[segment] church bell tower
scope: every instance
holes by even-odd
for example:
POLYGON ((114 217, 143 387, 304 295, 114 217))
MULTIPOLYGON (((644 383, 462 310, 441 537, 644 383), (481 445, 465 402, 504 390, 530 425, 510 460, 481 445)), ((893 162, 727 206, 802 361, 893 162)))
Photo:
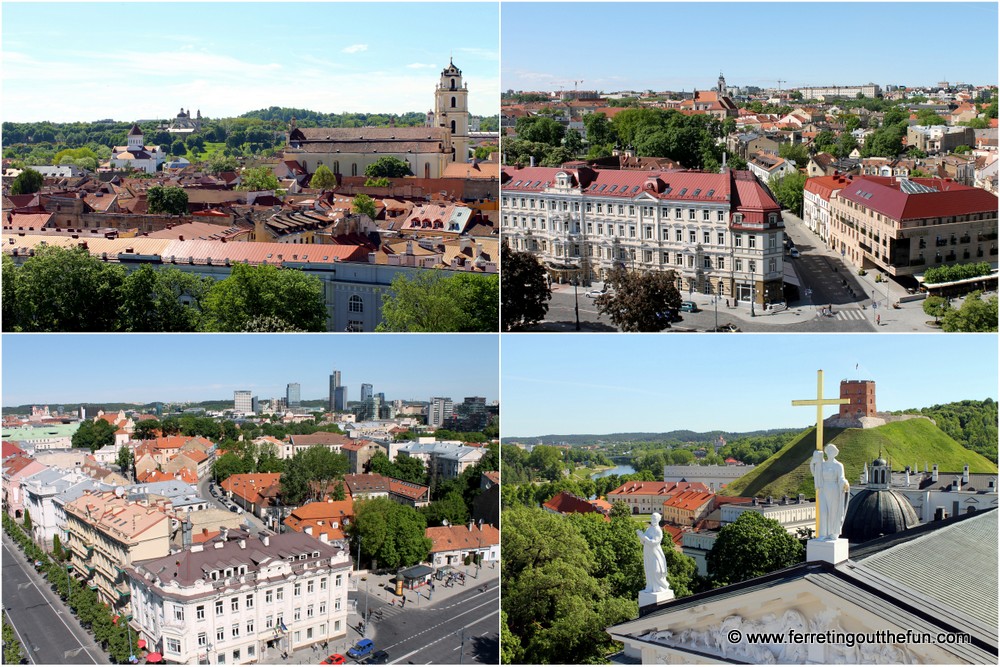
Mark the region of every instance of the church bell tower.
POLYGON ((442 70, 435 97, 435 118, 437 126, 450 130, 453 150, 452 160, 458 162, 467 162, 470 144, 469 131, 468 93, 467 86, 463 83, 462 73, 450 60, 448 67, 442 70))

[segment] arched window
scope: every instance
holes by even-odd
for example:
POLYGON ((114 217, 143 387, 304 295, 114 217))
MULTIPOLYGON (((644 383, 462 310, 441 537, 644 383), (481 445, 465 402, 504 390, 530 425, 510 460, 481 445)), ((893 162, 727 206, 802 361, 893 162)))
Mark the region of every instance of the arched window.
POLYGON ((353 162, 351 170, 352 172, 352 176, 356 177, 358 169, 357 168, 357 164, 353 162))
POLYGON ((453 134, 456 133, 456 121, 452 120, 451 123, 451 131, 453 134))
POLYGON ((456 97, 452 96, 451 99, 451 107, 454 108, 456 107, 456 97))
POLYGON ((356 313, 364 313, 363 301, 361 297, 357 295, 352 295, 349 299, 349 312, 356 313))
POLYGON ((456 81, 453 77, 451 80, 451 85, 450 89, 452 90, 456 90, 456 81))

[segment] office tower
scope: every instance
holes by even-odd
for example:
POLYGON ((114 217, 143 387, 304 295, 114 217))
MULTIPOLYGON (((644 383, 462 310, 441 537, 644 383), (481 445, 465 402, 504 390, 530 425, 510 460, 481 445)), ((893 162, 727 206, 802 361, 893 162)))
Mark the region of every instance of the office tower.
POLYGON ((247 413, 253 412, 252 397, 252 392, 248 390, 236 390, 234 393, 234 411, 238 412, 247 413))
POLYGON ((433 428, 438 428, 442 426, 452 417, 453 411, 453 403, 451 398, 447 397, 435 397, 430 399, 428 408, 427 425, 433 428))
POLYGON ((346 411, 347 397, 347 386, 340 386, 336 387, 334 401, 334 411, 341 412, 346 411))
POLYGON ((286 388, 286 404, 288 408, 299 408, 301 403, 300 396, 300 383, 289 383, 286 388))
POLYGON ((343 406, 338 406, 336 400, 338 388, 341 386, 341 372, 335 369, 329 377, 329 388, 328 409, 331 411, 335 411, 344 410, 343 406))
POLYGON ((373 397, 373 385, 365 383, 361 385, 361 394, 360 401, 365 402, 373 397))

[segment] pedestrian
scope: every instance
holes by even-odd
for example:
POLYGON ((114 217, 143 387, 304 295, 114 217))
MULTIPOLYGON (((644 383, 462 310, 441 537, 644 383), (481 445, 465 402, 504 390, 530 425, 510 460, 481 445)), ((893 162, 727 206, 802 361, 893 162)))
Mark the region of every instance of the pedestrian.
POLYGON ((727 298, 725 302, 726 303, 726 307, 729 308, 730 306, 729 299, 727 298))
POLYGON ((880 314, 877 314, 876 318, 876 322, 877 326, 880 326, 880 314))

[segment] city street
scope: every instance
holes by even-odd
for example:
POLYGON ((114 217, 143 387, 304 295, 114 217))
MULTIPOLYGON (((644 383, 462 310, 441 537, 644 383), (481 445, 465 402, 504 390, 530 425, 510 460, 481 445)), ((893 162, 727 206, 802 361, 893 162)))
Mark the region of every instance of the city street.
POLYGON ((47 580, 38 574, 26 561, 24 555, 5 533, 3 539, 2 579, 3 583, 2 602, 8 618, 22 646, 24 655, 31 664, 110 664, 110 658, 96 643, 93 638, 79 623, 69 609, 51 589, 47 580))

